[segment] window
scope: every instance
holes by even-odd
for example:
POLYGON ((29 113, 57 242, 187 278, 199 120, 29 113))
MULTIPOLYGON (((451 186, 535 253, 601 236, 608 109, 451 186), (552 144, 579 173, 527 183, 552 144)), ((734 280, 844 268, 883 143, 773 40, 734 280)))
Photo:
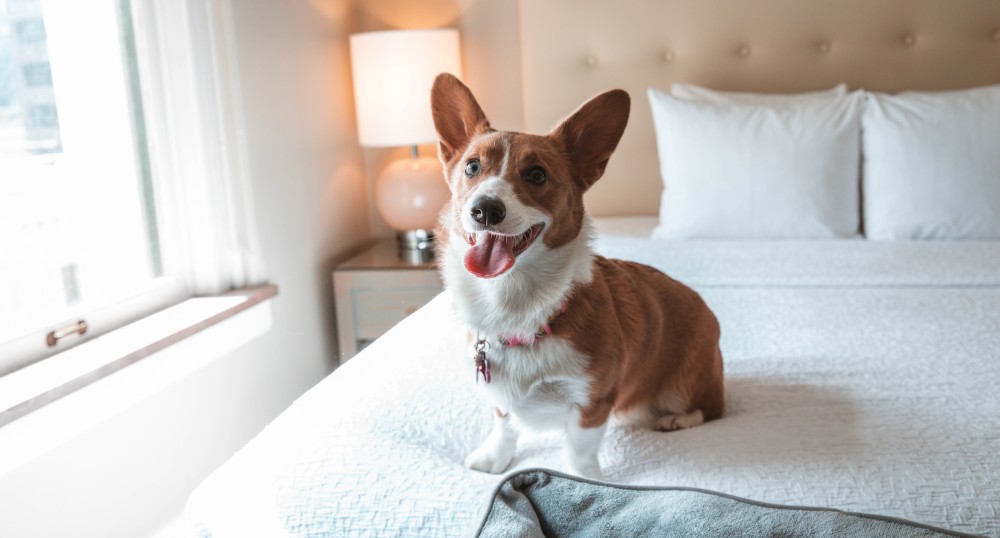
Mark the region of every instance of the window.
MULTIPOLYGON (((52 139, 58 139, 58 118, 56 108, 53 104, 35 104, 26 106, 28 113, 24 125, 26 133, 43 133, 52 132, 52 139)), ((58 146, 53 146, 50 150, 53 152, 57 151, 58 146)))
MULTIPOLYGON (((14 28, 14 36, 18 44, 26 45, 42 43, 46 37, 44 21, 40 18, 33 17, 20 20, 15 20, 13 24, 14 28)), ((34 7, 32 2, 18 2, 13 4, 12 9, 17 9, 17 7, 34 7)))
MULTIPOLYGON (((0 377, 16 370, 21 374, 61 368, 60 358, 42 359, 195 295, 208 295, 267 282, 257 247, 243 139, 244 126, 229 2, 166 2, 159 0, 0 0, 0 377)), ((98 370, 77 379, 97 379, 109 370, 95 365, 98 370)))
MULTIPOLYGON (((51 70, 48 62, 34 62, 30 63, 25 63, 22 67, 25 85, 29 87, 48 86, 52 86, 52 81, 51 70)), ((14 63, 7 60, 10 64, 14 63)))
POLYGON ((66 347, 47 335, 85 319, 93 334, 182 299, 185 294, 180 283, 165 270, 146 131, 146 124, 128 2, 43 2, 39 0, 0 0, 0 376, 66 347))

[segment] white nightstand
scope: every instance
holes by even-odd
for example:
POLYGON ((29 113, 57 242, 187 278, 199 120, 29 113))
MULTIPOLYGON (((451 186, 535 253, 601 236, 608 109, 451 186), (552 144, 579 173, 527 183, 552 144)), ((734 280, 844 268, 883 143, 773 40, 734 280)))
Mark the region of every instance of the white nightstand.
POLYGON ((442 291, 443 285, 434 263, 412 263, 399 259, 396 241, 392 239, 380 242, 339 264, 333 269, 333 279, 341 363, 351 358, 368 344, 404 318, 421 307, 442 291))

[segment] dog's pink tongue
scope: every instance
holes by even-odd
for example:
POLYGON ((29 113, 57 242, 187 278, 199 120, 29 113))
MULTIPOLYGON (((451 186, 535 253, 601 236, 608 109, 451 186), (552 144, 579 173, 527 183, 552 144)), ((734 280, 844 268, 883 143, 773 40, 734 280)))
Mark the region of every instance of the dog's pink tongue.
POLYGON ((503 241, 500 236, 487 233, 478 233, 476 239, 476 244, 469 249, 464 258, 464 263, 467 270, 478 277, 483 278, 493 278, 505 272, 514 265, 515 257, 512 250, 513 246, 511 241, 503 241))

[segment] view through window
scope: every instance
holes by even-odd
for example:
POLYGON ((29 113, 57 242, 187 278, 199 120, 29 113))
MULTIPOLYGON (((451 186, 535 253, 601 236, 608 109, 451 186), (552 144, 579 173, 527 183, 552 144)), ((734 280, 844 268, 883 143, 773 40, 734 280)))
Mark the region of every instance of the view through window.
MULTIPOLYGON (((163 274, 148 162, 127 0, 91 2, 24 0, 0 0, 0 344, 75 318, 155 287, 163 274)), ((0 355, 0 374, 4 365, 0 355)))

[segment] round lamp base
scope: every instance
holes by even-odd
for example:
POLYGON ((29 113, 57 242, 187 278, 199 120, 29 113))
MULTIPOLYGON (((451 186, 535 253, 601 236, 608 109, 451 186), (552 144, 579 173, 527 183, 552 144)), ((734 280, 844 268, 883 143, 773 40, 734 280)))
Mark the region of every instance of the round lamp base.
POLYGON ((376 182, 376 206, 383 220, 393 229, 399 232, 408 232, 414 230, 432 230, 436 227, 439 214, 451 195, 444 179, 441 166, 438 159, 427 157, 396 160, 389 164, 380 174, 376 182))

